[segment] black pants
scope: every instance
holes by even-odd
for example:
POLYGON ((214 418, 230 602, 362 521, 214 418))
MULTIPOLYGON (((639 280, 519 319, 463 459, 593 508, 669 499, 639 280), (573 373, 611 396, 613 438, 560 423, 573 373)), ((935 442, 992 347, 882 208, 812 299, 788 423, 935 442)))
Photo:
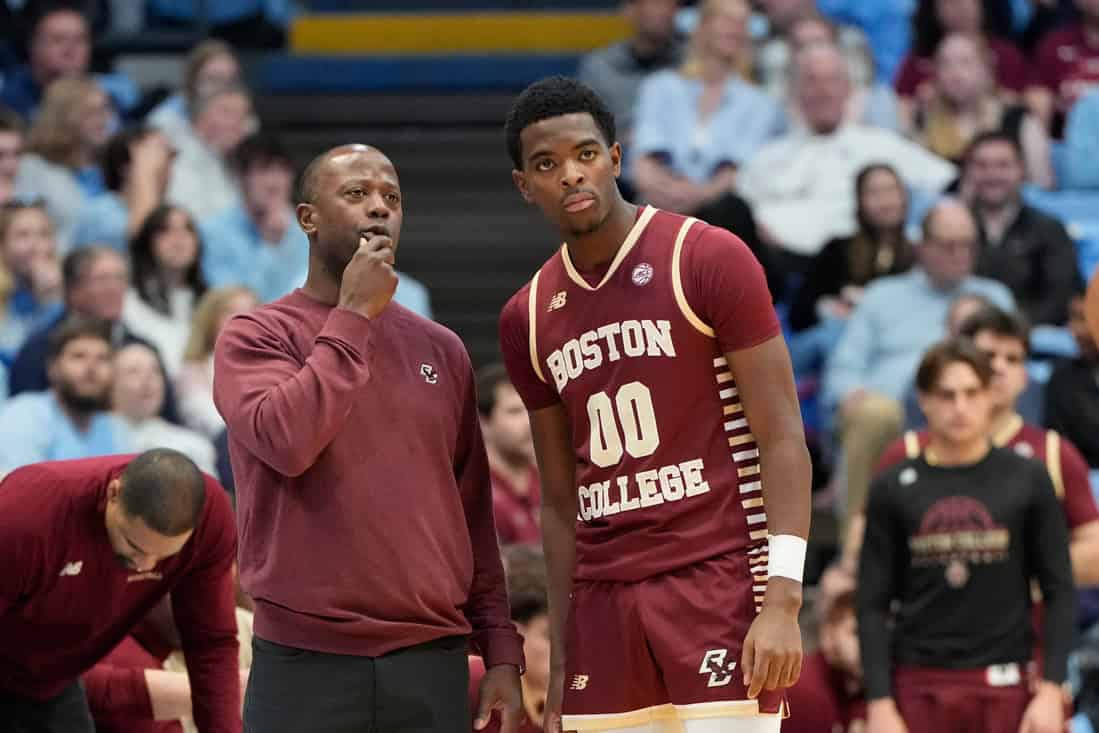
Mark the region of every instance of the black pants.
POLYGON ((56 697, 46 701, 40 701, 0 691, 0 733, 94 733, 95 728, 91 716, 82 684, 77 680, 56 697))
POLYGON ((450 637, 403 649, 375 658, 322 653, 284 646, 255 637, 253 641, 253 659, 244 703, 244 731, 248 733, 470 733, 471 717, 468 699, 468 640, 464 637, 450 637))

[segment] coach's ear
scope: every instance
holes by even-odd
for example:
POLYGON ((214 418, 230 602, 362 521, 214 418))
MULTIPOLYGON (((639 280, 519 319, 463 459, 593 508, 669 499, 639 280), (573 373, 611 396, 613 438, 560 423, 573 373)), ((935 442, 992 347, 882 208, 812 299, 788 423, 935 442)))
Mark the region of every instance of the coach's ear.
POLYGON ((316 224, 314 220, 316 211, 314 207, 308 203, 299 203, 295 211, 299 226, 307 236, 316 232, 317 228, 316 224))
POLYGON ((525 175, 521 170, 513 169, 512 174, 513 180, 522 197, 528 204, 533 203, 533 199, 528 188, 525 175))

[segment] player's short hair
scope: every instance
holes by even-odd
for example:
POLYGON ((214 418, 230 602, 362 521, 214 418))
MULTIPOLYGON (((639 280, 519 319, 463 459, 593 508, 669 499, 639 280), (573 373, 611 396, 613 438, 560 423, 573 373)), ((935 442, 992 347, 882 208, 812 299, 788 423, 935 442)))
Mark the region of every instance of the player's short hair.
POLYGON ((67 318, 51 330, 47 338, 47 362, 52 363, 62 354, 68 345, 74 341, 82 339, 95 339, 100 340, 110 346, 111 342, 111 327, 109 323, 100 319, 82 317, 73 315, 67 318))
POLYGON ((143 520, 150 529, 164 536, 175 537, 195 528, 200 518, 205 502, 205 481, 202 473, 192 461, 180 452, 162 448, 144 452, 131 461, 121 474, 120 498, 122 507, 129 516, 143 520))
POLYGON ((958 330, 959 335, 972 340, 981 332, 989 332, 1000 337, 1013 339, 1022 345, 1025 353, 1029 356, 1029 347, 1030 327, 1024 316, 1016 312, 1008 312, 994 305, 989 305, 981 308, 963 321, 958 330))
POLYGON ((481 368, 476 374, 478 403, 478 409, 481 416, 486 418, 490 417, 496 405, 498 388, 502 385, 510 385, 511 381, 505 367, 502 363, 492 363, 481 368))
POLYGON ((502 548, 503 558, 506 571, 508 591, 511 611, 511 618, 514 622, 526 624, 537 617, 548 613, 548 599, 546 565, 543 553, 538 547, 530 545, 513 545, 502 548))
POLYGON ((243 176, 255 167, 281 166, 293 175, 296 169, 295 163, 289 151, 280 139, 268 133, 258 132, 245 138, 232 152, 229 157, 230 164, 234 172, 239 176, 243 176))
POLYGON ((111 191, 120 192, 125 185, 125 181, 131 161, 131 145, 156 132, 154 128, 144 125, 138 125, 121 131, 113 135, 107 142, 100 155, 105 187, 111 191))
POLYGON ((505 134, 508 151, 516 170, 523 169, 523 154, 520 134, 527 127, 540 121, 574 113, 587 113, 592 117, 602 134, 608 147, 616 143, 616 127, 613 113, 602 98, 590 87, 574 79, 562 76, 550 76, 533 83, 521 92, 515 100, 505 122, 505 134))
POLYGON ((22 118, 15 112, 7 107, 0 105, 0 133, 15 133, 21 135, 26 135, 26 126, 22 118))
POLYGON ((919 392, 926 394, 934 390, 943 372, 952 364, 961 363, 970 366, 974 371, 983 387, 989 387, 993 374, 991 364, 985 355, 977 350, 970 339, 958 337, 945 340, 934 345, 923 355, 916 374, 916 385, 919 392))
POLYGON ((962 159, 962 169, 967 169, 976 153, 982 146, 993 143, 1002 143, 1008 145, 1015 154, 1017 160, 1021 163, 1025 160, 1024 152, 1019 138, 1003 130, 988 130, 978 134, 966 147, 962 159))

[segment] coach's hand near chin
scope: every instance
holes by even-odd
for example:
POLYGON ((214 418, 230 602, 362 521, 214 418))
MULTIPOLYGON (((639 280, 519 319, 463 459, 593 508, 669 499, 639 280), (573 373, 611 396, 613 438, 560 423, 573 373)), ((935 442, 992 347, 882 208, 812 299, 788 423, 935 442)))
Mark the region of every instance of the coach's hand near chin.
POLYGON ((796 682, 800 674, 802 662, 802 642, 798 619, 802 597, 802 584, 786 577, 773 577, 769 579, 761 611, 752 624, 744 641, 741 664, 748 697, 754 700, 764 690, 775 690, 790 687, 796 682))
POLYGON ((478 709, 474 722, 474 730, 483 730, 489 723, 493 710, 499 710, 501 715, 501 724, 500 733, 516 733, 523 711, 520 677, 518 668, 509 664, 501 664, 487 669, 481 683, 478 709))

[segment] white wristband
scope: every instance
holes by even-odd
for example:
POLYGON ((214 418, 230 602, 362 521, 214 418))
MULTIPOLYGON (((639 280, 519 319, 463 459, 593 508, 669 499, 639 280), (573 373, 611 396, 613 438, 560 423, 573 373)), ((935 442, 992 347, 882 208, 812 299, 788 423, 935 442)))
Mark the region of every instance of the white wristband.
POLYGON ((785 577, 802 583, 807 547, 807 541, 800 537, 792 535, 770 535, 768 539, 769 545, 768 577, 785 577))

